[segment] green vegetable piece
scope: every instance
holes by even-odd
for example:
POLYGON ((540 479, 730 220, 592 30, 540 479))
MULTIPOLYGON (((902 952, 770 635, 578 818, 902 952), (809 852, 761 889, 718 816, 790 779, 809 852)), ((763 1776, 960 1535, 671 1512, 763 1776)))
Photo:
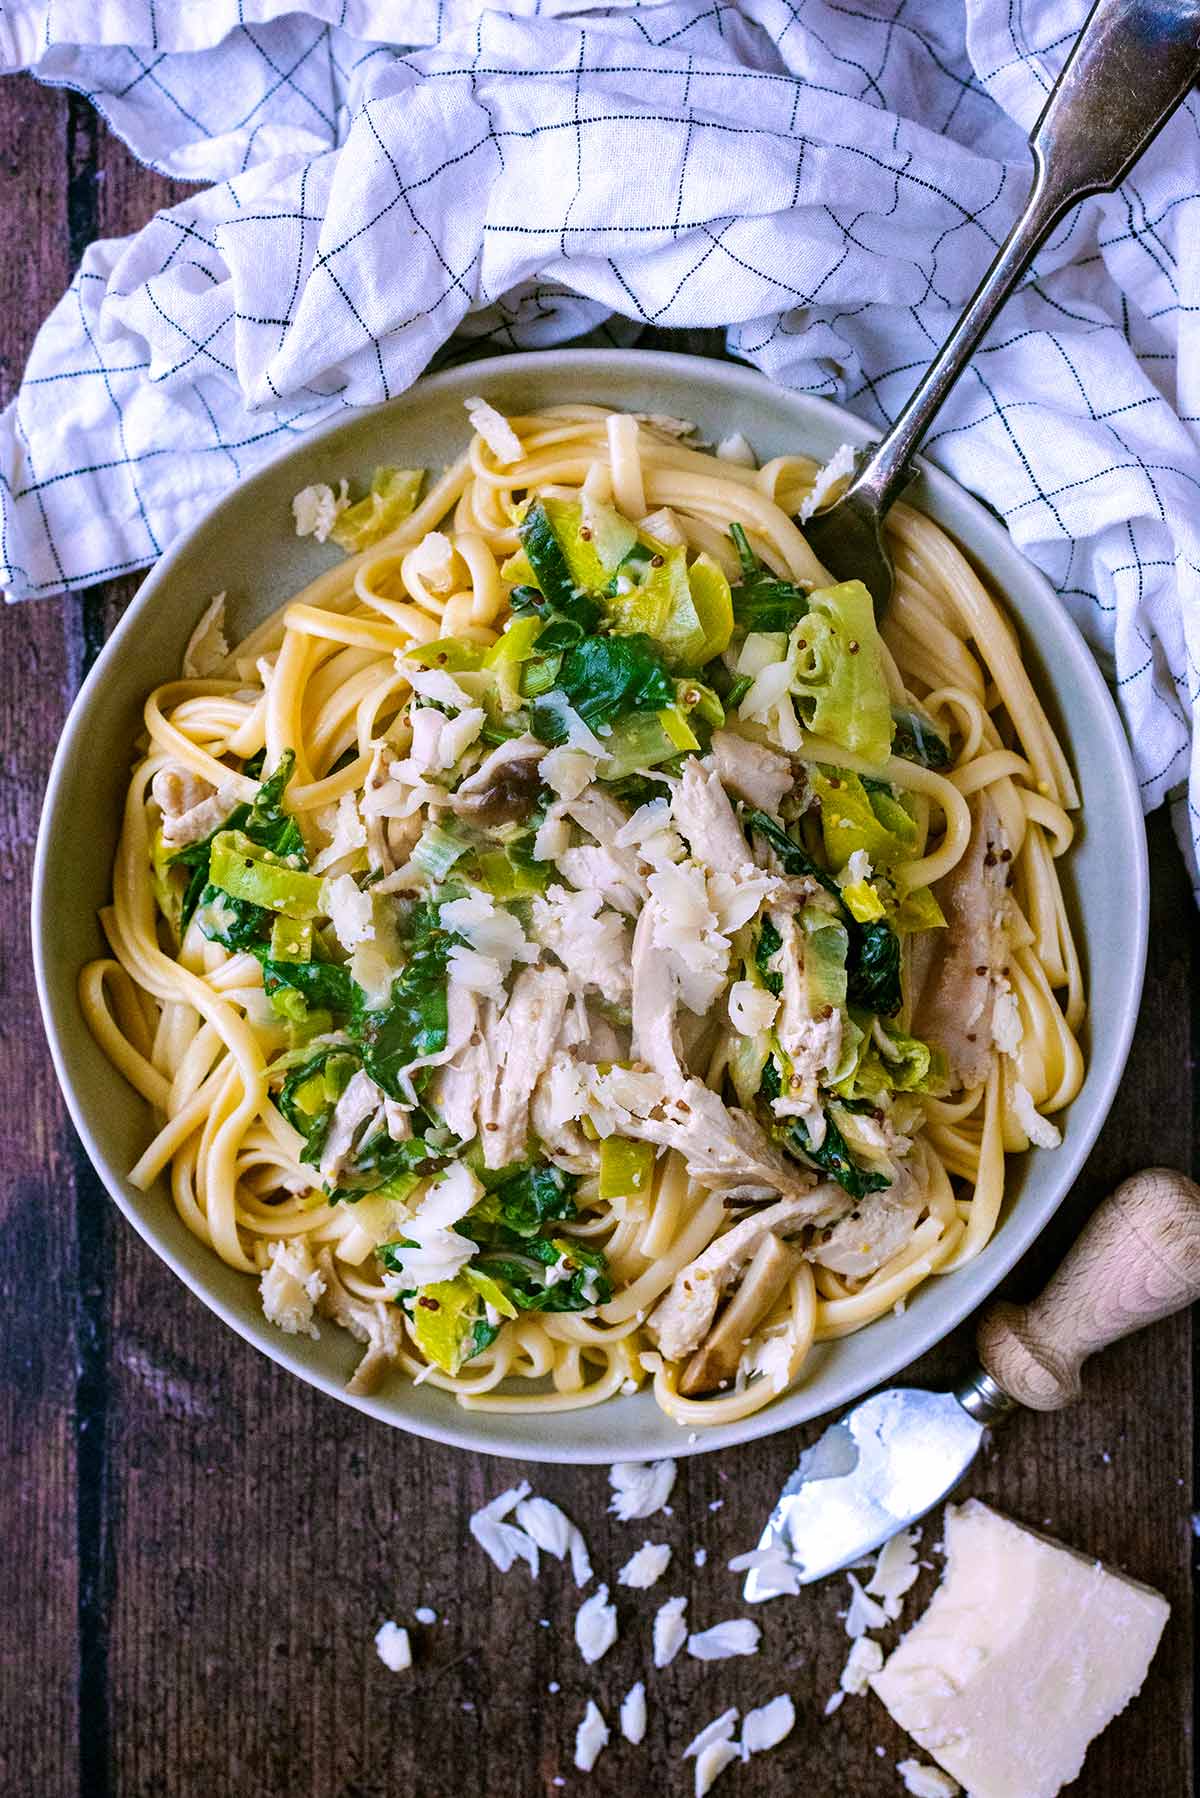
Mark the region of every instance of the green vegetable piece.
POLYGON ((681 545, 665 545, 646 538, 645 545, 651 552, 648 561, 631 565, 632 572, 622 571, 605 603, 614 630, 623 634, 642 634, 654 641, 668 665, 677 669, 697 667, 705 660, 707 633, 696 606, 688 574, 685 548, 681 545))
POLYGON ((277 958, 268 953, 261 956, 265 992, 282 1014, 303 1022, 310 1014, 311 1008, 320 1007, 333 1014, 348 1015, 354 1010, 359 991, 347 966, 324 961, 277 958), (304 1000, 301 1006, 278 1003, 286 993, 304 1000))
POLYGON ((700 750, 701 743, 689 725, 685 714, 679 706, 671 706, 657 713, 657 719, 666 736, 677 752, 691 752, 700 750))
MULTIPOLYGON (((521 528, 521 537, 530 561, 540 580, 539 557, 545 554, 540 524, 530 522, 539 504, 542 509, 573 590, 597 595, 605 589, 639 538, 634 527, 611 507, 592 501, 585 506, 577 502, 551 498, 534 503, 521 528)), ((543 592, 555 603, 560 603, 542 581, 543 592)))
POLYGON ((895 727, 891 752, 896 756, 935 770, 944 769, 950 765, 953 758, 949 742, 929 714, 918 708, 893 708, 892 715, 895 727))
MULTIPOLYGON (((680 755, 680 749, 664 728, 660 714, 635 714, 619 721, 604 740, 605 756, 600 768, 602 779, 613 782, 621 781, 636 771, 669 763, 680 755)), ((648 796, 653 797, 665 790, 659 785, 648 796)))
POLYGON ((405 657, 421 666, 442 669, 452 673, 465 671, 472 672, 482 668, 488 653, 483 646, 465 638, 452 637, 439 639, 423 644, 409 644, 405 650, 405 657))
POLYGON ((847 973, 848 931, 828 913, 807 906, 801 916, 804 931, 802 978, 809 1014, 815 1016, 827 1005, 841 1011, 847 1001, 847 973))
POLYGON ((598 563, 596 570, 597 579, 591 582, 577 579, 569 564, 562 541, 555 529, 549 509, 555 502, 536 500, 530 507, 519 528, 519 536, 530 567, 547 604, 570 615, 580 599, 586 597, 588 587, 600 584, 598 563))
POLYGON ((528 848, 513 844, 501 849, 482 851, 476 857, 480 883, 497 901, 510 902, 544 892, 555 874, 553 864, 534 860, 528 848))
POLYGON ((498 640, 484 652, 482 665, 487 668, 525 663, 532 657, 544 628, 540 619, 534 615, 513 617, 498 640))
POLYGON ((808 611, 791 635, 797 652, 797 671, 791 687, 807 729, 881 766, 891 752, 893 725, 881 649, 870 593, 861 581, 850 581, 812 592, 808 597, 808 611))
POLYGON ((735 623, 744 632, 789 633, 797 622, 808 611, 809 595, 791 582, 774 575, 754 553, 741 524, 733 524, 729 529, 742 566, 742 581, 731 590, 731 606, 735 623))
POLYGON ((468 1344, 473 1352, 473 1324, 481 1305, 480 1295, 472 1283, 460 1276, 453 1281, 432 1283, 418 1290, 412 1306, 413 1337, 427 1359, 450 1375, 457 1373, 468 1356, 468 1344))
POLYGON ((272 925, 269 955, 272 962, 305 963, 311 962, 313 946, 313 927, 311 921, 300 922, 284 916, 276 916, 272 925))
POLYGON ((519 1315, 518 1309, 506 1290, 495 1280, 469 1263, 463 1270, 463 1276, 477 1292, 484 1302, 505 1317, 511 1319, 519 1315))
POLYGON ((824 1141, 815 1149, 803 1120, 793 1120, 787 1133, 789 1144, 800 1157, 827 1174, 853 1198, 860 1199, 872 1192, 885 1189, 892 1183, 886 1174, 860 1166, 852 1159, 844 1137, 827 1110, 824 1141))
POLYGON ((847 963, 848 985, 847 997, 850 1004, 885 1017, 893 1016, 900 1010, 902 1002, 900 942, 895 932, 886 921, 855 927, 851 933, 847 963))
POLYGON ((827 871, 819 867, 803 847, 778 823, 767 814, 757 809, 745 814, 745 823, 751 834, 761 836, 775 854, 784 873, 794 875, 807 875, 813 877, 832 895, 841 901, 841 894, 836 882, 827 871))
POLYGON ((271 922, 271 912, 258 904, 234 897, 212 884, 206 884, 201 891, 195 913, 196 922, 206 939, 219 942, 229 950, 253 949, 260 943, 271 922))
POLYGON ((411 860, 434 881, 440 883, 471 846, 470 839, 462 834, 451 824, 431 823, 427 824, 411 852, 411 860))
POLYGON ((500 1179, 479 1203, 474 1214, 487 1221, 497 1222, 521 1237, 535 1236, 547 1221, 572 1220, 576 1214, 573 1194, 579 1183, 579 1178, 547 1162, 501 1171, 500 1179))
POLYGON ((277 1107, 283 1116, 306 1140, 300 1160, 311 1165, 317 1165, 328 1126, 338 1099, 359 1065, 357 1055, 344 1047, 326 1047, 288 1071, 276 1100, 277 1107))
POLYGON ((324 912, 321 877, 290 867, 271 851, 261 847, 242 831, 222 831, 214 838, 210 867, 210 883, 233 898, 301 920, 314 918, 324 912))
POLYGON ((611 637, 590 636, 565 653, 557 685, 590 728, 614 724, 629 713, 658 712, 675 704, 675 690, 654 644, 645 636, 635 634, 611 637))
POLYGON ((918 839, 917 823, 891 794, 875 785, 869 792, 860 777, 844 769, 810 768, 810 785, 820 802, 823 843, 830 865, 836 871, 841 870, 855 851, 864 850, 876 868, 888 868, 914 855, 918 839))
POLYGON ((602 1201, 624 1198, 650 1192, 657 1154, 653 1144, 610 1136, 600 1143, 599 1196, 602 1201))
POLYGON ((947 1070, 944 1055, 916 1037, 889 1029, 885 1034, 889 1047, 886 1056, 872 1035, 864 1035, 852 1069, 837 1085, 838 1095, 850 1100, 876 1100, 893 1091, 937 1094, 946 1090, 947 1070))
MULTIPOLYGON (((427 903, 415 907, 409 923, 407 961, 392 985, 387 1006, 355 1013, 350 1029, 361 1048, 364 1068, 389 1097, 399 1100, 409 1098, 401 1082, 402 1071, 414 1060, 438 1053, 445 1046, 447 1025, 446 970, 449 951, 457 939, 439 926, 437 905, 427 903)), ((420 1091, 429 1077, 428 1067, 416 1070, 411 1078, 414 1091, 420 1091)))
POLYGON ((375 543, 399 526, 415 509, 424 477, 424 471, 382 466, 375 469, 367 496, 341 512, 329 533, 332 540, 350 553, 355 553, 375 543))
POLYGON ((697 658, 697 666, 703 665, 724 652, 731 642, 734 628, 734 614, 730 584, 721 566, 705 552, 692 561, 688 576, 694 609, 704 633, 703 647, 697 658))

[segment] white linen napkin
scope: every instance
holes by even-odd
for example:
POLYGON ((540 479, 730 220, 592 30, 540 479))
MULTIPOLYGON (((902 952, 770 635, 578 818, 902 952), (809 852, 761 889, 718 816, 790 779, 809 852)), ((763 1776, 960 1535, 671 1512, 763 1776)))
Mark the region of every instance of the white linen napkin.
MULTIPOLYGON (((0 16, 0 67, 83 90, 139 157, 172 174, 211 183, 128 239, 92 244, 71 287, 39 332, 19 395, 0 419, 0 582, 14 599, 79 587, 149 562, 223 491, 295 435, 337 412, 401 392, 455 331, 510 349, 558 343, 613 318, 674 326, 726 325, 729 348, 785 385, 838 399, 879 425, 894 414, 990 259, 1028 183, 1025 137, 1084 14, 1088 0, 932 0, 918 8, 891 0, 695 0, 594 10, 580 0, 515 0, 495 9, 465 0, 204 0, 9 0, 0 16)), ((1129 730, 1147 809, 1170 795, 1194 876, 1200 832, 1200 108, 1191 96, 1116 195, 1091 198, 1058 229, 943 413, 925 452, 994 508, 1055 586, 1109 673, 1129 730)))

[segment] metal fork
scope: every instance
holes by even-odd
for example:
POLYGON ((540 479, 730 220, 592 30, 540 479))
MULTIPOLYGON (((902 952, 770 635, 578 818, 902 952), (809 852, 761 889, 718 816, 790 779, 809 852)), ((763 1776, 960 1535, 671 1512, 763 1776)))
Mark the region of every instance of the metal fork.
POLYGON ((888 509, 914 477, 913 456, 947 395, 1050 230, 1082 197, 1116 188, 1200 74, 1200 0, 1097 0, 1030 136, 1034 173, 1025 206, 965 310, 889 430, 873 449, 858 452, 851 482, 835 503, 809 520, 805 530, 816 554, 836 579, 861 578, 872 594, 878 616, 887 609, 895 576, 882 525, 888 509))

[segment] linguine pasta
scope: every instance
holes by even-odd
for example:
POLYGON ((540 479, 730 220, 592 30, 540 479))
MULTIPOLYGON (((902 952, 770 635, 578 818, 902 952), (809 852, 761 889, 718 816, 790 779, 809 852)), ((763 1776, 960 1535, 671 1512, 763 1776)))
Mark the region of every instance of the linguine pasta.
POLYGON ((813 1345, 861 1329, 977 1255, 998 1227, 1009 1155, 1059 1140, 1051 1119, 1079 1090, 1084 990, 1056 866, 1073 839, 1074 780, 1003 613, 953 542, 916 510, 891 512, 896 592, 879 634, 859 583, 830 584, 797 522, 819 469, 799 454, 756 466, 739 442, 708 453, 684 425, 571 404, 508 420, 474 401, 470 446, 420 497, 421 473, 382 469, 362 502, 321 487, 296 497, 297 524, 351 550, 232 650, 224 643, 219 599, 196 628, 181 675, 149 697, 103 925, 112 953, 82 970, 80 998, 90 1029, 153 1115, 153 1134, 131 1177, 143 1189, 165 1176, 181 1219, 227 1263, 261 1282, 266 1314, 284 1329, 315 1334, 326 1316, 365 1343, 354 1389, 400 1375, 442 1386, 468 1409, 569 1409, 650 1384, 663 1410, 693 1427, 743 1418, 800 1378, 813 1345))

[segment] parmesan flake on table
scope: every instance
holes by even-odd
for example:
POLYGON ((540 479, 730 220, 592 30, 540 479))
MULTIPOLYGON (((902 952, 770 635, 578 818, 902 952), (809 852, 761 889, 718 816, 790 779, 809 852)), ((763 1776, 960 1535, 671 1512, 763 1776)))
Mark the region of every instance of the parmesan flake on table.
POLYGON ((730 1571, 735 1573, 754 1570, 764 1573, 773 1589, 769 1596, 798 1596, 800 1589, 800 1570, 780 1546, 772 1545, 765 1548, 754 1549, 732 1558, 727 1564, 730 1571))
POLYGON ((574 1764, 578 1770, 588 1772, 592 1770, 600 1753, 609 1742, 610 1732, 603 1715, 594 1701, 589 1699, 585 1714, 577 1728, 575 1741, 574 1764))
POLYGON ((653 1624, 653 1653, 655 1669, 662 1669, 670 1664, 683 1646, 688 1634, 685 1617, 688 1601, 685 1596, 676 1596, 664 1602, 656 1613, 653 1624))
POLYGON ((639 1680, 630 1689, 620 1705, 620 1726, 623 1737, 634 1745, 640 1744, 646 1732, 647 1715, 644 1683, 639 1680))
POLYGON ((576 1615, 574 1632, 577 1645, 585 1662, 592 1665, 601 1658, 615 1642, 618 1631, 616 1608, 610 1603, 607 1584, 601 1584, 595 1593, 583 1602, 576 1615))
POLYGON ((672 1553, 670 1546, 645 1541, 621 1569, 618 1575, 619 1584, 634 1589, 647 1589, 658 1581, 669 1565, 672 1553))
POLYGON ((677 1467, 673 1458, 653 1462, 626 1462, 613 1465, 608 1475, 614 1494, 608 1510, 622 1521, 640 1520, 655 1514, 665 1508, 675 1483, 677 1467))
POLYGON ((553 1555, 560 1560, 569 1557, 576 1586, 581 1588, 587 1585, 593 1574, 585 1541, 579 1528, 555 1503, 536 1495, 520 1501, 516 1508, 516 1520, 541 1550, 553 1555))
POLYGON ((478 1510, 470 1517, 468 1526, 473 1537, 500 1572, 507 1572, 518 1558, 525 1559, 533 1576, 537 1577, 539 1566, 539 1553, 537 1545, 526 1531, 503 1521, 529 1494, 531 1489, 527 1481, 507 1490, 478 1510))
POLYGON ((721 1740, 712 1742, 697 1756, 694 1774, 694 1798, 704 1798, 725 1768, 740 1757, 738 1746, 731 1741, 721 1740))
POLYGON ((916 1528, 901 1531, 882 1546, 878 1553, 875 1568, 864 1589, 865 1594, 880 1600, 889 1620, 895 1621, 900 1615, 903 1598, 915 1583, 920 1571, 916 1558, 916 1548, 919 1532, 916 1528))
POLYGON ((870 1678, 881 1670, 884 1660, 882 1647, 873 1638, 863 1635, 854 1641, 839 1681, 842 1693, 859 1697, 867 1691, 870 1678))
POLYGON ((520 439, 505 416, 480 396, 472 396, 462 402, 468 413, 470 424, 491 451, 497 463, 503 466, 518 462, 524 457, 524 449, 520 439))
POLYGON ((847 1577, 851 1587, 851 1601, 845 1616, 845 1628, 848 1635, 855 1639, 863 1637, 868 1631, 885 1628, 890 1618, 882 1604, 865 1592, 860 1581, 853 1572, 848 1572, 847 1577))
POLYGON ((901 1777, 906 1791, 914 1798, 958 1798, 961 1789, 957 1781, 941 1770, 919 1762, 913 1757, 897 1763, 897 1770, 901 1777))
POLYGON ((683 1758, 697 1757, 713 1742, 732 1739, 740 1711, 735 1707, 731 1707, 708 1723, 697 1733, 683 1750, 683 1758))
POLYGON ((374 1642, 379 1658, 390 1671, 401 1672, 409 1670, 412 1665, 411 1648, 407 1629, 388 1619, 375 1634, 374 1642))
POLYGON ((790 1734, 795 1724, 795 1709, 791 1697, 783 1693, 764 1705, 746 1713, 741 1729, 741 1746, 744 1755, 764 1752, 776 1746, 790 1734))
POLYGON ((437 1620, 437 1612, 430 1607, 420 1606, 415 1609, 414 1616, 416 1621, 421 1624, 427 1626, 434 1624, 437 1620))
POLYGON ((759 1626, 747 1619, 729 1619, 721 1622, 704 1631, 690 1635, 687 1643, 688 1653, 696 1659, 710 1661, 757 1653, 761 1633, 759 1626))

